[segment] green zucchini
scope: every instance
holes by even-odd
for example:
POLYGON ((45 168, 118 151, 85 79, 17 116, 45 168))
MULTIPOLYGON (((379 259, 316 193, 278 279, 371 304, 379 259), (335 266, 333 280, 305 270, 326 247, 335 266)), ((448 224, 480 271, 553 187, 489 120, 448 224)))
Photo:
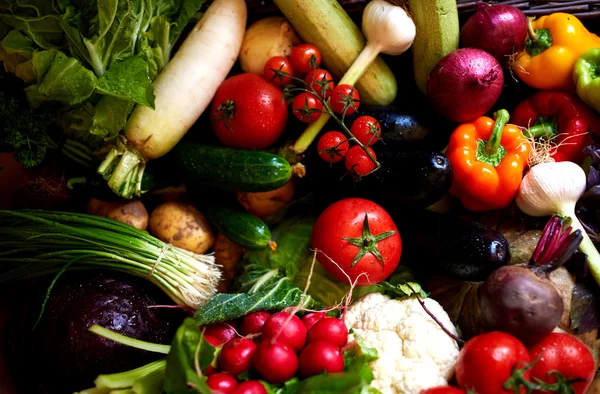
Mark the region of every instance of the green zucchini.
POLYGON ((271 232, 268 226, 261 220, 248 212, 240 206, 224 203, 212 202, 205 204, 203 211, 216 229, 232 241, 239 245, 248 249, 255 250, 263 249, 270 245, 274 245, 271 239, 271 232))
POLYGON ((419 89, 426 95, 428 78, 431 71, 442 58, 459 47, 460 30, 457 5, 456 0, 408 0, 410 12, 416 27, 416 36, 413 45, 413 59, 415 80, 419 89))
MULTIPOLYGON (((362 51, 365 45, 365 37, 337 0, 273 0, 305 42, 314 44, 320 49, 323 61, 336 80, 340 80, 362 51)), ((356 85, 361 97, 361 102, 370 105, 390 105, 394 100, 398 91, 397 82, 393 73, 381 57, 377 57, 365 72, 356 85)))
POLYGON ((173 149, 171 158, 177 174, 185 184, 196 184, 207 185, 220 190, 248 192, 262 192, 274 190, 286 184, 292 176, 292 169, 289 163, 282 157, 271 153, 205 145, 196 143, 180 143, 173 149))

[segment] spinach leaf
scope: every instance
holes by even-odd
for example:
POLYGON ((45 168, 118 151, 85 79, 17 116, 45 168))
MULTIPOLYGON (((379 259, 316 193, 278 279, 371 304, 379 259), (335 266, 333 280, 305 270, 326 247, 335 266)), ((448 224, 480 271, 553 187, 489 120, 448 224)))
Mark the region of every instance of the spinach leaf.
POLYGON ((0 14, 0 23, 11 27, 20 31, 31 39, 39 47, 43 49, 49 49, 61 47, 64 36, 60 23, 60 18, 59 11, 52 0, 0 0, 0 8, 4 8, 8 11, 0 14))
POLYGON ((198 362, 201 369, 205 369, 212 364, 215 357, 217 349, 208 343, 203 336, 193 319, 187 318, 178 329, 171 346, 171 349, 167 357, 167 363, 163 389, 166 394, 183 394, 192 393, 211 394, 212 392, 206 384, 206 377, 200 377, 196 371, 195 364, 195 355, 199 345, 200 349, 198 358, 198 362))
POLYGON ((137 103, 154 109, 155 99, 153 86, 148 65, 141 57, 133 56, 123 61, 116 63, 101 76, 98 83, 97 92, 125 100, 131 100, 137 103))

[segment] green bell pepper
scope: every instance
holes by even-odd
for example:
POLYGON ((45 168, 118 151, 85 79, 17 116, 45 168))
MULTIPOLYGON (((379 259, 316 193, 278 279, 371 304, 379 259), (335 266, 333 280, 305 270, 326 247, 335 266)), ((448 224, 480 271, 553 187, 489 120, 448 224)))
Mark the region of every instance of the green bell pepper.
POLYGON ((573 76, 579 98, 597 111, 600 111, 600 48, 596 48, 587 51, 576 61, 573 72, 573 76))

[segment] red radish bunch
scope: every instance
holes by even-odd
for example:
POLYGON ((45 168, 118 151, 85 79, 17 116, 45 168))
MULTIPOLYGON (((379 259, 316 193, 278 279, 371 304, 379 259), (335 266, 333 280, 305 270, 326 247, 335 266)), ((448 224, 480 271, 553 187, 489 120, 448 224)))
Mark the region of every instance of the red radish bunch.
POLYGON ((344 369, 343 347, 348 343, 348 330, 343 320, 328 316, 322 312, 315 312, 305 315, 302 319, 286 311, 271 314, 261 310, 247 315, 240 320, 240 335, 235 322, 218 323, 204 326, 206 339, 215 347, 221 346, 218 358, 218 368, 209 367, 204 372, 208 377, 207 385, 218 393, 233 393, 256 394, 267 393, 258 380, 240 382, 236 379, 242 374, 249 372, 258 379, 274 384, 281 384, 297 376, 305 378, 323 373, 341 373, 344 369))

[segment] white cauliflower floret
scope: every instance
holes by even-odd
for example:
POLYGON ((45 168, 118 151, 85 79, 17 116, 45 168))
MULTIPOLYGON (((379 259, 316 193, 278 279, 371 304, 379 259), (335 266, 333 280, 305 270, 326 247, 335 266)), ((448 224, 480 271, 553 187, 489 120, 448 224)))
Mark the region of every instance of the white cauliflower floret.
MULTIPOLYGON (((417 394, 424 389, 447 384, 453 374, 453 370, 459 351, 457 343, 445 333, 427 313, 415 298, 396 300, 379 293, 372 293, 363 297, 348 308, 345 319, 347 327, 353 330, 355 335, 363 339, 366 346, 377 349, 380 358, 370 364, 374 377, 371 385, 385 394, 417 394)), ((458 335, 446 312, 434 299, 424 299, 426 308, 454 335, 458 335)))

